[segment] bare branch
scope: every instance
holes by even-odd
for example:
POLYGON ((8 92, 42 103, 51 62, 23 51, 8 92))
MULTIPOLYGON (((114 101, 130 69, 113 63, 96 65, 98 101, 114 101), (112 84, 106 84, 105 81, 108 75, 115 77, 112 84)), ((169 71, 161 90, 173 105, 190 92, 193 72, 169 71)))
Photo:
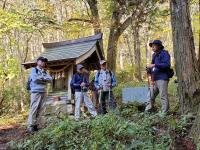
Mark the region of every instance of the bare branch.
POLYGON ((124 32, 124 29, 125 31, 127 27, 131 24, 132 20, 133 15, 132 17, 132 15, 130 16, 121 24, 120 25, 118 28, 118 31, 120 35, 124 32))
POLYGON ((2 10, 3 9, 4 10, 5 9, 7 0, 5 0, 3 4, 2 10))
POLYGON ((91 23, 92 24, 93 23, 92 20, 79 18, 72 18, 68 19, 69 22, 73 21, 77 21, 82 22, 91 23))

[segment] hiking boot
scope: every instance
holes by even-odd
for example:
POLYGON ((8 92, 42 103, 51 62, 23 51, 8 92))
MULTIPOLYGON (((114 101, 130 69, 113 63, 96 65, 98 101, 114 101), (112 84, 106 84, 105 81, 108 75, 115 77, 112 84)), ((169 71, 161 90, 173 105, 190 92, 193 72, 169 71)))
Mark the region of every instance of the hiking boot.
POLYGON ((27 130, 28 133, 30 134, 34 134, 35 131, 33 127, 29 127, 27 130))
POLYGON ((37 125, 33 125, 35 126, 28 127, 27 132, 31 134, 33 134, 33 133, 38 131, 38 129, 37 125))
POLYGON ((38 131, 38 129, 37 125, 34 125, 33 127, 34 131, 38 131))
POLYGON ((79 122, 81 120, 78 118, 73 119, 77 122, 79 122))

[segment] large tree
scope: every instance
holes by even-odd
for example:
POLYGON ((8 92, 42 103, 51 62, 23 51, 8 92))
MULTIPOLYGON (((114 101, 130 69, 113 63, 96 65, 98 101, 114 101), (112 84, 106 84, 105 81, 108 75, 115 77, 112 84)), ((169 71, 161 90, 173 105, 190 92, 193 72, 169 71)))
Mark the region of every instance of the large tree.
MULTIPOLYGON (((174 52, 176 67, 176 72, 178 79, 178 92, 181 108, 182 115, 191 112, 195 114, 198 113, 200 116, 200 73, 198 65, 198 63, 195 52, 194 40, 193 35, 191 24, 189 6, 189 0, 171 0, 170 6, 171 10, 171 20, 173 39, 173 44, 174 52)), ((192 132, 193 132, 192 136, 194 136, 196 141, 199 137, 200 133, 200 124, 198 124, 200 117, 198 117, 193 127, 192 132)))
POLYGON ((91 24, 93 26, 94 34, 96 34, 101 33, 101 29, 100 22, 99 12, 97 4, 98 4, 97 0, 83 0, 83 4, 84 3, 87 10, 87 12, 89 19, 81 18, 71 18, 67 21, 79 21, 91 24))
MULTIPOLYGON (((136 63, 138 69, 140 66, 140 52, 138 52, 138 50, 140 51, 140 46, 139 48, 140 43, 139 38, 139 26, 141 22, 145 22, 145 16, 146 16, 157 8, 156 3, 158 3, 162 1, 154 0, 149 0, 131 1, 127 5, 126 1, 122 0, 113 0, 112 16, 111 18, 110 31, 107 50, 107 55, 108 65, 110 69, 112 69, 115 73, 116 69, 116 63, 117 45, 119 38, 126 29, 131 25, 133 25, 133 34, 136 39, 135 46, 135 50, 138 57, 136 63), (138 36, 137 38, 135 37, 138 36)), ((141 77, 141 72, 138 76, 137 74, 137 76, 140 81, 141 77)))
MULTIPOLYGON (((110 20, 108 41, 107 50, 107 55, 108 67, 115 72, 116 71, 116 67, 117 47, 118 41, 123 32, 133 23, 134 24, 139 21, 140 22, 142 18, 157 7, 155 4, 159 2, 158 0, 148 0, 134 1, 131 3, 127 4, 126 1, 122 0, 109 0, 111 1, 106 1, 108 5, 111 5, 107 8, 111 9, 108 12, 112 13, 111 14, 110 20)), ((101 32, 100 21, 100 16, 98 7, 98 0, 83 0, 83 1, 86 5, 85 4, 88 14, 89 15, 82 18, 71 18, 67 20, 70 21, 75 21, 88 23, 92 25, 94 30, 94 33, 98 33, 101 32)), ((138 50, 140 50, 139 46, 139 37, 136 43, 137 55, 138 53, 139 55, 138 50)), ((139 61, 141 60, 139 58, 136 64, 138 66, 140 65, 139 61)), ((141 75, 139 75, 139 78, 141 78, 141 75)), ((138 35, 137 33, 134 35, 138 35)))

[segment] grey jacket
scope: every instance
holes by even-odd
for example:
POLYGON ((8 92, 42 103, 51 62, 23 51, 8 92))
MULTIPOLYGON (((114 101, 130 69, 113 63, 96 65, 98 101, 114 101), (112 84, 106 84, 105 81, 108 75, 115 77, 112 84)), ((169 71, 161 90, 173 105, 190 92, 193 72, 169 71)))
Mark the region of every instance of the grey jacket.
POLYGON ((34 93, 42 93, 46 92, 46 87, 47 83, 52 81, 52 77, 45 71, 44 70, 37 67, 36 68, 32 68, 32 69, 29 80, 31 81, 30 84, 31 92, 34 93))

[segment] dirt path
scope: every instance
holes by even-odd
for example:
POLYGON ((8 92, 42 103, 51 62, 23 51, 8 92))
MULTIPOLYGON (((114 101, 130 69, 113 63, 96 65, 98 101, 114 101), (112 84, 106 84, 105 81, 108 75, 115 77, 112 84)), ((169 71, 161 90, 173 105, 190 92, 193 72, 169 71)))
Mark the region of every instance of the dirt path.
POLYGON ((23 138, 28 135, 26 131, 26 128, 16 124, 14 125, 8 125, 0 126, 0 150, 6 150, 7 148, 6 144, 11 141, 14 140, 15 140, 15 141, 23 138))

